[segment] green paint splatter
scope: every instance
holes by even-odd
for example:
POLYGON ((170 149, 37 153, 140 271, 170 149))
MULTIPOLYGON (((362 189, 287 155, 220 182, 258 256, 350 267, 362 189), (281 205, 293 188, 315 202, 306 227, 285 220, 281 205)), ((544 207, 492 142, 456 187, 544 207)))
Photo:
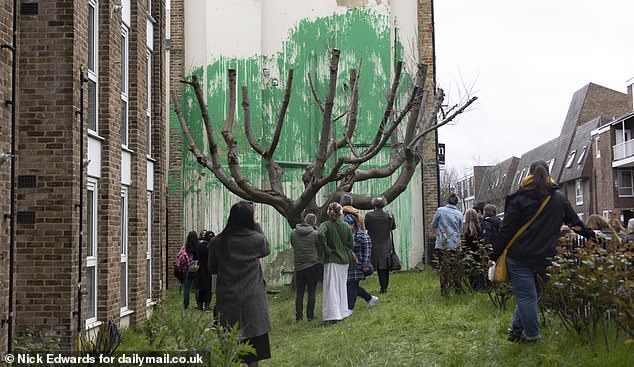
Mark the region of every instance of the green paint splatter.
MULTIPOLYGON (((322 114, 312 95, 308 80, 308 73, 312 76, 318 95, 325 101, 328 86, 330 51, 334 47, 341 50, 337 94, 334 111, 335 116, 343 112, 347 106, 345 94, 350 92, 349 70, 358 68, 359 60, 363 58, 359 87, 360 104, 357 130, 353 139, 359 150, 372 141, 385 108, 394 60, 403 56, 403 47, 398 34, 393 45, 390 33, 390 16, 366 9, 354 9, 343 13, 313 20, 303 20, 290 30, 281 51, 273 55, 264 55, 241 59, 220 57, 212 64, 194 69, 190 75, 197 75, 204 83, 209 112, 222 161, 226 156, 226 146, 220 134, 225 122, 228 100, 228 68, 237 69, 238 81, 237 121, 234 131, 244 175, 256 185, 266 183, 266 171, 259 156, 251 150, 243 132, 240 86, 248 86, 251 105, 252 127, 258 142, 263 146, 268 146, 277 120, 277 112, 283 98, 287 69, 294 69, 293 88, 283 131, 275 157, 277 161, 310 162, 316 158, 322 114), (271 69, 271 77, 263 77, 262 68, 271 69), (275 79, 278 74, 281 80, 275 79)), ((205 206, 205 223, 223 223, 229 208, 236 200, 211 174, 201 175, 202 168, 184 146, 182 152, 183 201, 192 213, 191 222, 196 222, 197 202, 208 202, 213 199, 220 200, 214 192, 221 191, 222 200, 205 206)), ((286 222, 279 214, 269 209, 260 211, 273 249, 268 261, 273 261, 279 252, 289 248, 289 231, 286 222)), ((186 120, 198 146, 208 148, 200 113, 192 88, 183 88, 182 103, 186 120)), ((302 166, 284 165, 283 183, 287 196, 295 198, 303 191, 302 166)), ((392 177, 356 184, 354 191, 373 194, 381 193, 392 184, 392 177)), ((402 256, 408 254, 412 244, 407 239, 413 229, 409 220, 402 220, 399 230, 403 235, 400 248, 402 256)), ((398 201, 403 217, 412 212, 411 191, 409 188, 398 201)), ((367 168, 381 165, 389 160, 389 147, 362 167, 367 168)), ((401 91, 411 89, 412 77, 405 70, 401 83, 401 91)), ((342 136, 346 118, 336 122, 336 136, 342 136)), ((181 131, 178 121, 172 113, 171 129, 181 131)), ((396 99, 401 108, 407 96, 403 95, 396 99)), ((177 183, 169 181, 170 190, 177 188, 177 183)), ((403 256, 405 265, 409 265, 409 256, 403 256)))

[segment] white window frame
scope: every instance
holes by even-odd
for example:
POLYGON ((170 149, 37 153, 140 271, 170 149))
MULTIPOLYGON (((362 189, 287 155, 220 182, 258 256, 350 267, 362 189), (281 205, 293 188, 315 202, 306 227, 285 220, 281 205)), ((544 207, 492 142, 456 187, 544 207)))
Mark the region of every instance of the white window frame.
POLYGON ((97 181, 89 178, 87 181, 87 193, 92 193, 92 201, 88 194, 86 218, 87 219, 86 238, 87 249, 86 256, 86 318, 85 322, 86 326, 97 322, 97 307, 98 285, 97 281, 98 273, 97 269, 98 245, 97 241, 98 239, 98 221, 97 210, 98 206, 97 191, 97 181), (92 275, 92 279, 88 279, 88 269, 93 268, 92 275), (95 291, 91 298, 89 293, 91 289, 95 291), (90 311, 92 311, 92 316, 88 317, 90 311), (92 304, 89 304, 89 300, 92 300, 92 304), (92 283, 92 287, 88 284, 92 283))
MULTIPOLYGON (((98 81, 99 59, 98 27, 99 21, 98 3, 97 0, 88 0, 89 14, 92 10, 93 16, 93 22, 92 29, 88 29, 88 35, 89 39, 92 39, 92 49, 90 46, 90 41, 87 46, 88 50, 88 68, 87 72, 88 78, 88 83, 94 83, 95 87, 95 99, 93 115, 94 115, 94 126, 91 127, 90 118, 91 113, 89 109, 87 116, 87 120, 88 130, 98 134, 99 126, 98 112, 99 110, 99 85, 98 81), (91 69, 90 60, 90 56, 91 52, 93 56, 93 64, 91 69)), ((87 107, 90 108, 90 100, 87 107)), ((90 97, 89 92, 87 97, 90 97)))
POLYGON ((602 213, 602 217, 607 220, 609 219, 611 214, 612 210, 604 210, 602 213))
POLYGON ((581 165, 584 158, 587 150, 587 146, 584 145, 577 161, 577 165, 581 165))
POLYGON ((617 173, 617 191, 618 197, 634 197, 634 171, 630 170, 618 170, 617 173), (622 179, 621 181, 622 175, 626 173, 625 172, 629 173, 630 177, 630 186, 621 186, 622 179), (630 194, 621 194, 621 189, 627 189, 629 188, 630 190, 630 194))
POLYGON ((577 213, 577 215, 580 221, 585 222, 584 215, 584 213, 577 213))
POLYGON ((122 81, 121 89, 122 117, 121 128, 121 146, 127 148, 129 143, 129 28, 124 24, 121 25, 121 39, 122 43, 121 48, 122 53, 121 56, 121 83, 122 81))
POLYGON ((600 144, 599 146, 600 138, 598 135, 595 139, 595 148, 596 158, 600 158, 601 157, 600 144))
POLYGON ((152 192, 148 190, 146 198, 147 220, 147 234, 146 257, 146 282, 147 302, 150 303, 152 299, 152 218, 153 214, 152 205, 152 192))
POLYGON ((579 179, 575 181, 575 193, 576 205, 582 205, 584 197, 583 192, 583 183, 581 179, 579 179))
POLYGON ((129 206, 128 189, 126 186, 122 186, 121 191, 121 226, 120 249, 120 263, 123 267, 123 273, 120 278, 120 292, 122 295, 120 302, 120 311, 123 313, 129 310, 129 287, 128 246, 128 226, 129 222, 128 213, 129 206))
POLYGON ((146 127, 147 135, 146 142, 147 146, 146 149, 148 158, 152 156, 152 118, 151 114, 152 110, 152 52, 148 49, 146 53, 147 82, 147 96, 146 127))
POLYGON ((554 158, 550 159, 550 160, 546 162, 548 166, 548 170, 549 174, 552 172, 552 167, 553 169, 555 159, 554 158))
POLYGON ((574 160, 576 154, 576 150, 572 150, 574 151, 571 151, 568 157, 568 159, 566 163, 566 168, 570 168, 571 167, 574 160))

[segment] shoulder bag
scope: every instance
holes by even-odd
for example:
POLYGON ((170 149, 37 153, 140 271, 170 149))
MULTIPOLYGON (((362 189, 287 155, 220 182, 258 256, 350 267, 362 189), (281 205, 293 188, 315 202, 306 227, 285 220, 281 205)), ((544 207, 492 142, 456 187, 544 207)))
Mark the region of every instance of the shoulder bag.
POLYGON ((493 270, 489 269, 489 279, 492 273, 492 281, 496 283, 503 283, 509 281, 510 279, 506 262, 506 256, 508 251, 518 237, 526 230, 529 225, 533 223, 535 219, 539 216, 550 199, 552 195, 549 195, 542 203, 537 211, 530 220, 521 227, 515 234, 511 239, 499 257, 497 262, 492 265, 493 270))
POLYGON ((394 218, 390 215, 391 220, 389 225, 391 245, 391 251, 389 255, 387 260, 388 270, 391 271, 400 271, 402 267, 401 261, 398 255, 395 251, 393 236, 392 223, 393 225, 394 218))

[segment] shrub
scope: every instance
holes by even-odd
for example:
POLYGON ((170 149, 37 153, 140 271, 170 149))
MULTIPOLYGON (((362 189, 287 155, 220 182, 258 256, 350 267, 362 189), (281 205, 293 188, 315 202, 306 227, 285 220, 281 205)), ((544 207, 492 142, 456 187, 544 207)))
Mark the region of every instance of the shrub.
POLYGON ((629 339, 633 339, 633 320, 632 316, 634 285, 631 269, 634 252, 634 245, 630 243, 622 244, 616 241, 601 246, 588 241, 582 247, 569 240, 562 240, 557 250, 557 254, 553 260, 553 265, 548 270, 548 277, 544 285, 543 304, 558 317, 566 328, 573 330, 585 341, 594 340, 600 330, 607 347, 609 337, 615 325, 626 334, 629 339))

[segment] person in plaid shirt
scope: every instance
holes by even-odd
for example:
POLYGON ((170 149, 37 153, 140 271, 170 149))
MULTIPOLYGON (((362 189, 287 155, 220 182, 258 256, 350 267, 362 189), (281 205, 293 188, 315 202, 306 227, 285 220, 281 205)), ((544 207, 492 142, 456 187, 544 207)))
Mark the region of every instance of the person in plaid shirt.
POLYGON ((354 215, 348 214, 344 217, 344 222, 349 223, 354 235, 353 250, 358 260, 356 265, 350 265, 348 269, 347 287, 348 307, 351 313, 355 305, 357 296, 362 298, 367 302, 369 306, 373 306, 379 299, 366 291, 363 287, 359 285, 360 281, 365 279, 365 274, 369 275, 374 271, 370 262, 371 254, 372 242, 363 225, 354 215))

